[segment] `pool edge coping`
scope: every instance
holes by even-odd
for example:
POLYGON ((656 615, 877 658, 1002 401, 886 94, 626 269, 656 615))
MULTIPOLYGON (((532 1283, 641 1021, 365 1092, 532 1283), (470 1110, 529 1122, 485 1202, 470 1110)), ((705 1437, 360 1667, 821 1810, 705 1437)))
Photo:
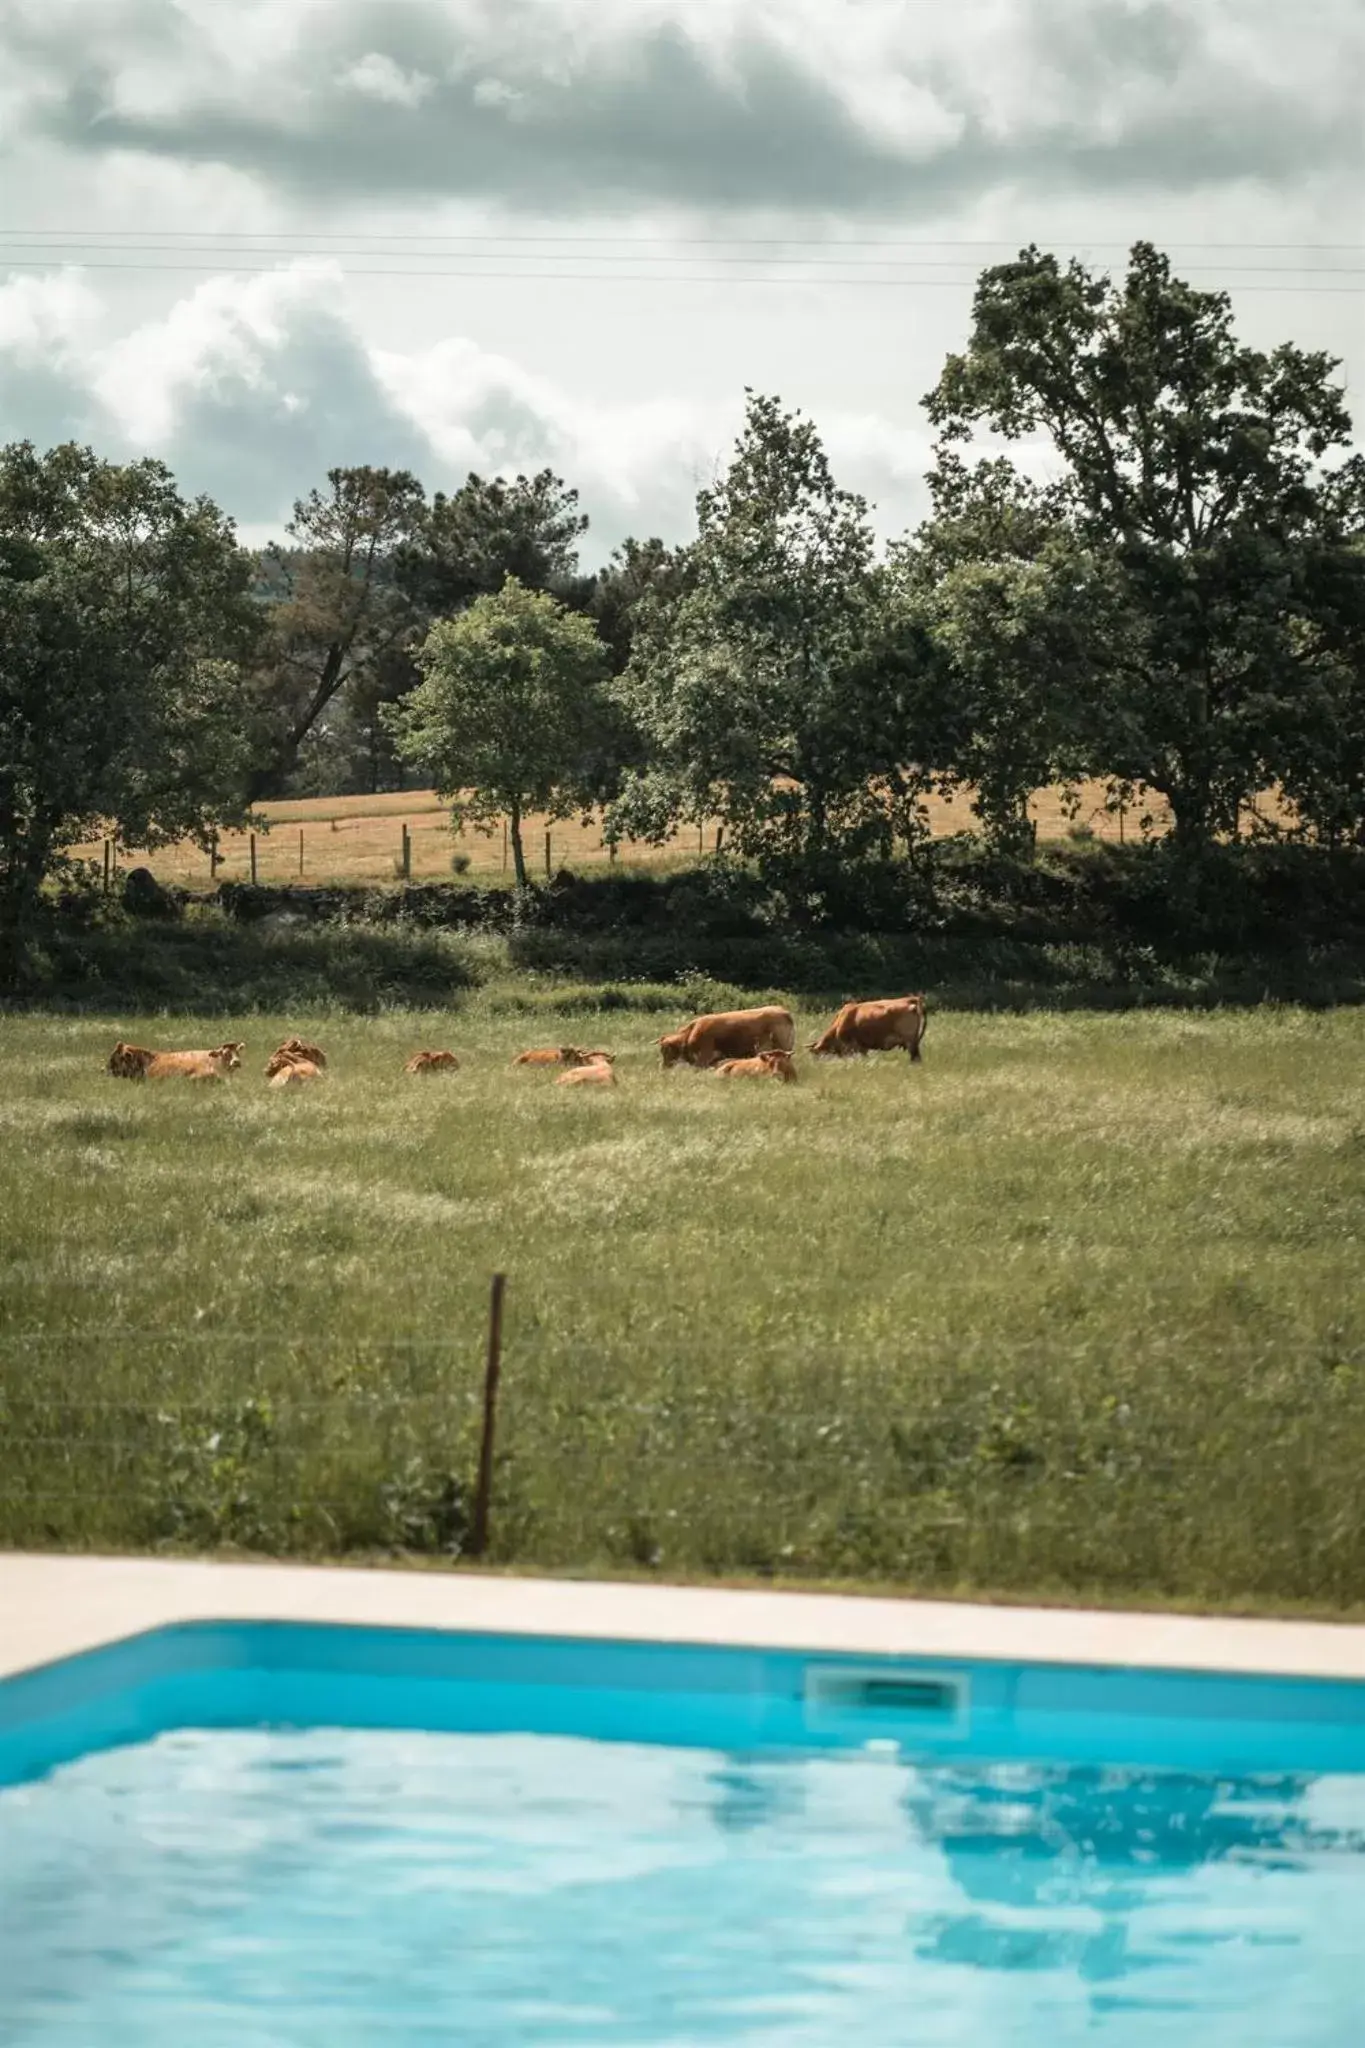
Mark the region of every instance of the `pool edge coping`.
POLYGON ((186 1623, 313 1622, 355 1626, 878 1656, 893 1656, 1365 1681, 1365 1625, 1072 1608, 1035 1608, 851 1594, 509 1577, 473 1572, 430 1573, 388 1568, 0 1551, 0 1680, 158 1629, 186 1623))

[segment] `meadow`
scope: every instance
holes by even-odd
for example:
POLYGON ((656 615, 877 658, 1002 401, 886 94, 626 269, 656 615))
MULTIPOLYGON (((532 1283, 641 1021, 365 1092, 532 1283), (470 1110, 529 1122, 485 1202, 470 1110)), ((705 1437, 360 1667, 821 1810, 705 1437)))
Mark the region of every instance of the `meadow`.
MULTIPOLYGON (((261 883, 389 883, 402 873, 404 828, 408 836, 407 870, 414 881, 450 877, 454 861, 475 880, 511 877, 511 860, 503 830, 451 829, 449 808, 429 790, 264 802, 257 806, 256 874, 261 883)), ((1104 785, 1094 781, 1080 787, 1074 812, 1061 788, 1040 790, 1029 804, 1040 841, 1064 840, 1076 826, 1107 843, 1140 838, 1139 819, 1150 816, 1156 837, 1169 829, 1169 807, 1153 793, 1146 793, 1124 818, 1106 809, 1104 785)), ((204 891, 216 881, 242 881, 251 878, 252 833, 223 831, 214 861, 195 843, 186 840, 151 851, 119 847, 119 870, 146 864, 162 883, 204 891)), ((524 822, 524 847, 529 871, 537 877, 562 866, 583 874, 611 866, 600 815, 554 821, 535 813, 524 822)), ((715 847, 717 826, 712 820, 681 829, 662 847, 631 839, 621 843, 620 857, 637 867, 673 867, 715 847)), ((933 796, 925 805, 934 838, 972 830, 978 823, 966 788, 950 797, 933 796)), ((97 864, 103 860, 101 840, 71 848, 75 857, 97 864)))
MULTIPOLYGON (((602 987, 502 974, 429 1011, 0 1016, 0 1544, 457 1558, 467 1544, 489 1274, 509 1275, 492 1562, 520 1568, 869 1583, 930 1591, 1346 1613, 1365 1604, 1365 1021, 1349 1008, 990 1015, 934 1008, 921 1068, 900 1058, 802 1065, 796 1088, 660 1070, 653 1040, 687 1014, 675 987, 602 987), (119 1083, 102 1070, 118 1036, 166 1047, 246 1040, 245 1071, 221 1089, 119 1083), (618 1090, 570 1091, 508 1062, 526 1044, 604 1044, 618 1053, 618 1090), (269 1050, 292 1030, 323 1044, 332 1066, 323 1086, 281 1097, 260 1076, 269 1050), (404 1076, 403 1059, 421 1045, 456 1049, 460 1072, 423 1081, 404 1076)), ((826 1011, 798 1015, 802 1048, 826 1011)))

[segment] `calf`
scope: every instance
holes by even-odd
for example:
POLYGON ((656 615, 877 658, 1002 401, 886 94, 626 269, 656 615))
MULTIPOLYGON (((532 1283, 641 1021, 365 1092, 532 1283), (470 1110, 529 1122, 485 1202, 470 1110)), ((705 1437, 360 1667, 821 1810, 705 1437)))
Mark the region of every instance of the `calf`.
POLYGON ((547 1066, 551 1065, 580 1066, 599 1061, 613 1063, 615 1055, 601 1050, 584 1051, 574 1047, 562 1046, 531 1049, 516 1056, 512 1065, 547 1066))
POLYGON ((308 1062, 320 1069, 325 1069, 327 1065, 326 1056, 320 1048, 294 1036, 284 1041, 271 1056, 264 1070, 267 1079, 272 1079, 285 1066, 300 1061, 308 1062))
POLYGON ((582 1065, 573 1066, 556 1078, 555 1085, 562 1087, 583 1085, 606 1086, 614 1087, 618 1085, 614 1067, 606 1060, 598 1059, 582 1065))
POLYGON ((271 1077, 269 1084, 272 1088, 286 1088, 306 1085, 324 1078, 324 1070, 315 1063, 307 1060, 295 1060, 277 1069, 271 1077))
POLYGON ((404 1073, 417 1074, 458 1069, 459 1063, 455 1054, 447 1050, 424 1050, 416 1053, 405 1062, 404 1073))
POLYGON ((750 1058, 721 1061, 713 1071, 727 1077, 776 1078, 787 1084, 796 1083, 798 1076, 794 1061, 789 1053, 783 1050, 769 1050, 750 1058))
POLYGON ((244 1048, 244 1042, 226 1042, 221 1046, 211 1050, 180 1051, 154 1054, 145 1071, 148 1079, 181 1078, 197 1081, 221 1081, 241 1067, 240 1053, 244 1048))

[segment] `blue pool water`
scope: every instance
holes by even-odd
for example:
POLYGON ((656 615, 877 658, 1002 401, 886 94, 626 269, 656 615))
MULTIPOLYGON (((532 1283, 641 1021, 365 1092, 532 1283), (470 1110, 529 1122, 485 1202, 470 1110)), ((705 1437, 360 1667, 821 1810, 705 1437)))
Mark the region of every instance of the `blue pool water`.
POLYGON ((352 2048, 606 2044, 966 2048, 1199 2043, 1201 2048, 1356 2048, 1365 2035, 1365 1779, 1242 1780, 988 1764, 910 1764, 895 1755, 759 1758, 552 1737, 326 1731, 205 1731, 93 1756, 0 1794, 0 2040, 14 2048, 352 2048))
POLYGON ((225 1622, 163 1631, 0 1683, 0 2044, 17 2048, 642 2048, 1067 2048, 1361 2048, 1365 2024, 1365 1687, 1207 1674, 819 1657, 778 1652, 225 1622))

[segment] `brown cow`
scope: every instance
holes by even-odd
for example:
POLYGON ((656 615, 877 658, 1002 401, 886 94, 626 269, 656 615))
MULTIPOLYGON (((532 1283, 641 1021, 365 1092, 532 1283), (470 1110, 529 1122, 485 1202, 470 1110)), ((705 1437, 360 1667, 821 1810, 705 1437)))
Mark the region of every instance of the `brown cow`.
POLYGON ((326 1056, 320 1048, 294 1036, 283 1042, 271 1056, 264 1070, 267 1079, 272 1079, 283 1067, 296 1062, 307 1062, 320 1069, 325 1069, 327 1065, 326 1056))
POLYGON ((794 1022, 787 1008, 775 1005, 740 1011, 707 1014, 696 1019, 679 1031, 658 1039, 665 1068, 683 1062, 700 1067, 710 1067, 725 1059, 751 1057, 764 1050, 792 1051, 794 1046, 794 1022))
POLYGON ((307 1060, 294 1060, 278 1068, 271 1077, 269 1084, 272 1088, 282 1088, 306 1085, 325 1078, 324 1070, 315 1063, 307 1060))
POLYGON ((793 1057, 787 1051, 769 1050, 748 1059, 723 1061, 713 1070, 720 1075, 736 1077, 775 1078, 789 1084, 799 1080, 793 1057))
POLYGON ((605 1060, 594 1060, 585 1064, 573 1066, 556 1077, 555 1085, 562 1087, 584 1085, 610 1086, 615 1088, 618 1084, 613 1065, 605 1060))
POLYGON ((614 1054, 600 1050, 586 1051, 573 1047, 561 1046, 531 1049, 516 1056, 512 1065, 547 1066, 551 1065, 580 1066, 600 1061, 610 1064, 614 1063, 614 1054))
POLYGON ((240 1054, 246 1042, 227 1042, 212 1050, 179 1051, 155 1054, 145 1071, 148 1079, 183 1078, 195 1081, 220 1081, 241 1068, 240 1054))
POLYGON ((824 1033, 811 1044, 810 1051, 820 1057, 860 1056, 872 1051, 907 1050, 912 1062, 919 1063, 922 1058, 920 1047, 927 1028, 927 1014, 924 996, 917 994, 899 998, 845 1003, 824 1033))
POLYGON ((446 1050, 416 1052, 405 1064, 404 1072, 409 1074, 432 1073, 438 1071, 458 1070, 459 1063, 455 1053, 446 1050))

